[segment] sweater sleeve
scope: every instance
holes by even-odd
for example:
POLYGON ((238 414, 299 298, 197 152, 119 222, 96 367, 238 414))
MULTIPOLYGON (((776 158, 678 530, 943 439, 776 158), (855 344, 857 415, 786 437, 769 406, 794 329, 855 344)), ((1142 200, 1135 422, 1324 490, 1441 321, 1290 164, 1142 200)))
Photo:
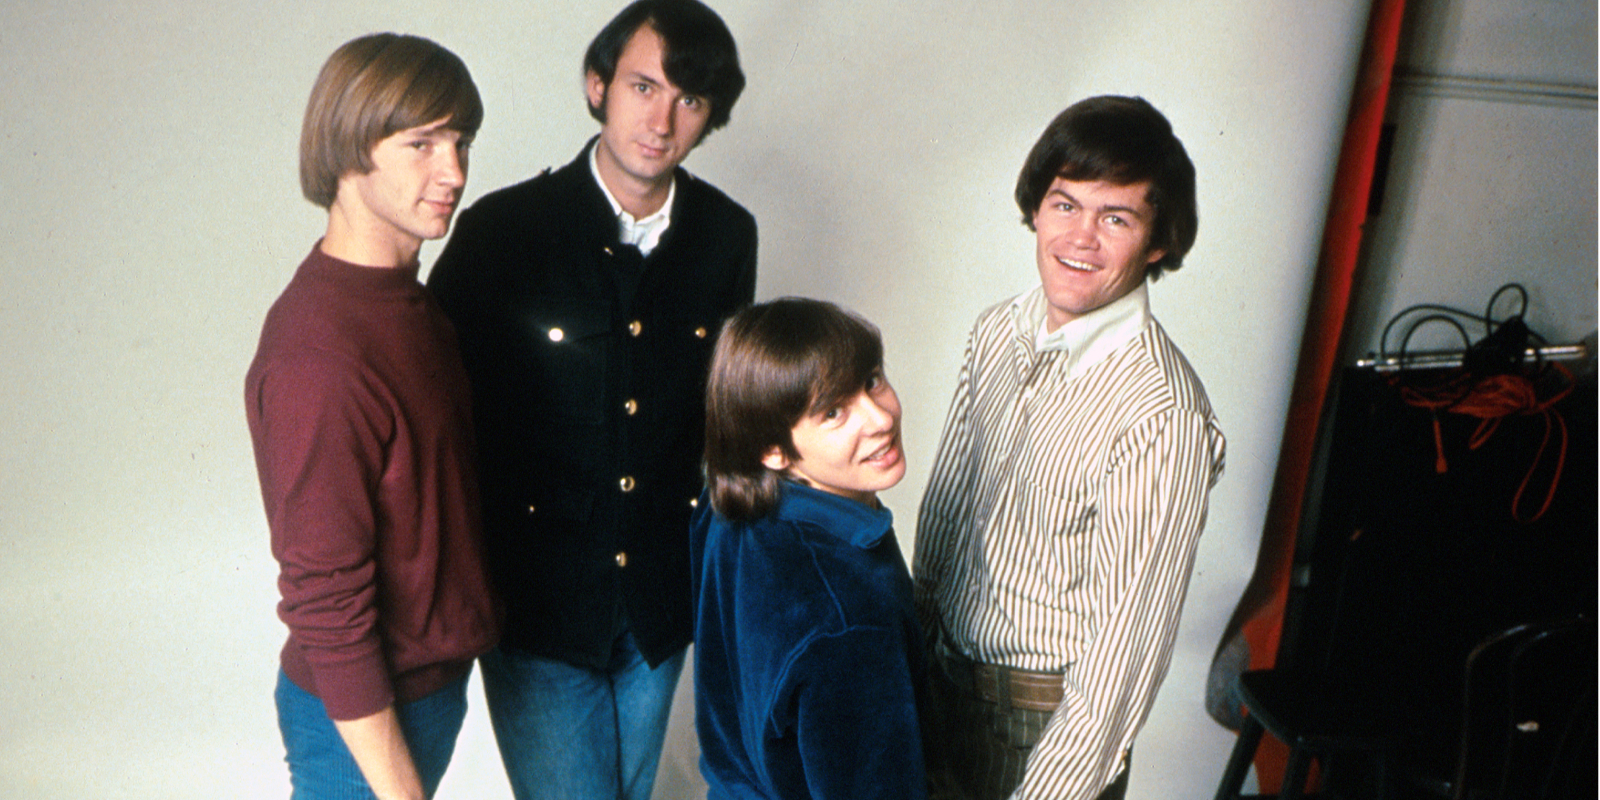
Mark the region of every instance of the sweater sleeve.
POLYGON ((794 726, 809 796, 818 800, 923 800, 927 793, 915 696, 903 631, 881 627, 855 627, 838 634, 822 636, 810 642, 791 669, 794 726))
POLYGON ((320 697, 333 720, 355 719, 380 711, 395 699, 378 632, 375 497, 383 474, 386 445, 394 426, 369 379, 353 364, 330 353, 301 351, 276 360, 252 376, 250 422, 274 557, 279 561, 280 617, 290 630, 289 648, 299 648, 310 667, 315 686, 303 687, 320 697))

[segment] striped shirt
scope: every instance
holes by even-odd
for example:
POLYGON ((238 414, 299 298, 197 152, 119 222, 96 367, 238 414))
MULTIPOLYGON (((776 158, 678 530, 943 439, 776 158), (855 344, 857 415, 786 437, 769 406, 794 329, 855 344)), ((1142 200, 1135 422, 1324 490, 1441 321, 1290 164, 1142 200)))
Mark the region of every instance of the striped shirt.
POLYGON ((1030 757, 1017 800, 1091 800, 1116 778, 1166 672, 1211 487, 1223 470, 1224 440, 1200 380, 1151 314, 1144 284, 1127 295, 1044 336, 1045 299, 1040 288, 984 311, 974 326, 918 521, 914 566, 916 598, 922 622, 974 660, 1026 670, 1064 673, 1065 696, 1030 757))

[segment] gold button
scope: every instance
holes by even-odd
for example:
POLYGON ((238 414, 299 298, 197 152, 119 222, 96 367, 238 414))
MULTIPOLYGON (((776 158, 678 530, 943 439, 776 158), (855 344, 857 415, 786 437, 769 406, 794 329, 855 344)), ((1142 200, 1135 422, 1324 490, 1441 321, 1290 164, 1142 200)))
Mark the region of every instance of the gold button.
POLYGON ((691 498, 689 501, 689 506, 692 508, 698 508, 698 498, 691 498))
POLYGON ((564 331, 559 328, 551 328, 548 333, 548 338, 553 342, 560 342, 564 340, 564 331))
POLYGON ((625 551, 619 552, 615 555, 615 563, 620 568, 625 568, 627 565, 627 555, 625 551))
POLYGON ((631 476, 624 476, 620 479, 619 484, 621 491, 625 493, 630 492, 635 488, 635 479, 631 476))
POLYGON ((608 256, 614 256, 614 250, 608 246, 603 248, 603 252, 608 256))
POLYGON ((626 414, 630 416, 635 415, 638 409, 638 404, 636 400, 629 398, 623 405, 626 414))
POLYGON ((694 332, 695 337, 701 339, 706 338, 708 332, 705 327, 697 327, 694 332))
POLYGON ((536 506, 532 504, 527 506, 527 511, 529 515, 533 515, 536 511, 536 506))
POLYGON ((629 323, 628 330, 632 336, 637 337, 642 333, 642 324, 639 320, 635 320, 629 323))

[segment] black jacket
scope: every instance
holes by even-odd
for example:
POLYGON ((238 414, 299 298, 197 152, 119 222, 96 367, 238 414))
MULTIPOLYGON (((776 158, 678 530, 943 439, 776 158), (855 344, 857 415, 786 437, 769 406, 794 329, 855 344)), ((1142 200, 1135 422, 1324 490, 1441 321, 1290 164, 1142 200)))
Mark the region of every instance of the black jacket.
POLYGON ((705 381, 715 336, 725 318, 754 298, 757 237, 754 217, 720 191, 679 168, 670 228, 642 263, 637 248, 619 245, 615 215, 592 175, 587 147, 570 165, 487 195, 461 213, 454 233, 429 275, 428 285, 456 326, 473 390, 490 569, 508 610, 504 644, 534 654, 602 668, 624 617, 647 661, 657 665, 692 639, 688 526, 692 505, 701 490, 705 381))

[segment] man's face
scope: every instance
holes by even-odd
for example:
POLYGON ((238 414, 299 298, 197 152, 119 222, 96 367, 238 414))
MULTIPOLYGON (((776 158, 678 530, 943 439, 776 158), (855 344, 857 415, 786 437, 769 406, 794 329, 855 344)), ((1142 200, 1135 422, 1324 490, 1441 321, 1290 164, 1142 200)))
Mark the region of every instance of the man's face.
POLYGON ((586 95, 591 106, 603 109, 605 118, 597 148, 597 159, 601 175, 615 191, 645 192, 665 186, 674 170, 700 140, 711 111, 708 99, 683 92, 666 78, 663 66, 664 40, 647 24, 637 29, 624 47, 609 87, 596 72, 586 74, 586 95), (616 181, 626 182, 626 186, 618 187, 616 181))
MULTIPOLYGON (((466 180, 470 138, 446 127, 448 117, 395 133, 374 144, 372 151, 373 169, 365 174, 350 174, 341 179, 350 183, 356 203, 343 204, 360 230, 384 246, 393 245, 398 252, 415 252, 422 240, 436 239, 446 235, 466 180)), ((341 199, 348 193, 341 191, 341 199)))
POLYGON ((877 492, 893 487, 904 477, 906 470, 900 435, 901 408, 897 395, 880 370, 857 394, 818 414, 804 416, 792 427, 791 437, 799 459, 790 461, 776 445, 763 457, 763 464, 817 489, 871 505, 877 492))
POLYGON ((1165 251, 1149 247, 1155 211, 1147 202, 1148 182, 1117 186, 1103 181, 1073 181, 1058 177, 1052 182, 1032 220, 1037 238, 1037 263, 1047 303, 1047 329, 1053 331, 1064 324, 1115 301, 1136 288, 1145 277, 1147 265, 1160 259, 1165 251))

